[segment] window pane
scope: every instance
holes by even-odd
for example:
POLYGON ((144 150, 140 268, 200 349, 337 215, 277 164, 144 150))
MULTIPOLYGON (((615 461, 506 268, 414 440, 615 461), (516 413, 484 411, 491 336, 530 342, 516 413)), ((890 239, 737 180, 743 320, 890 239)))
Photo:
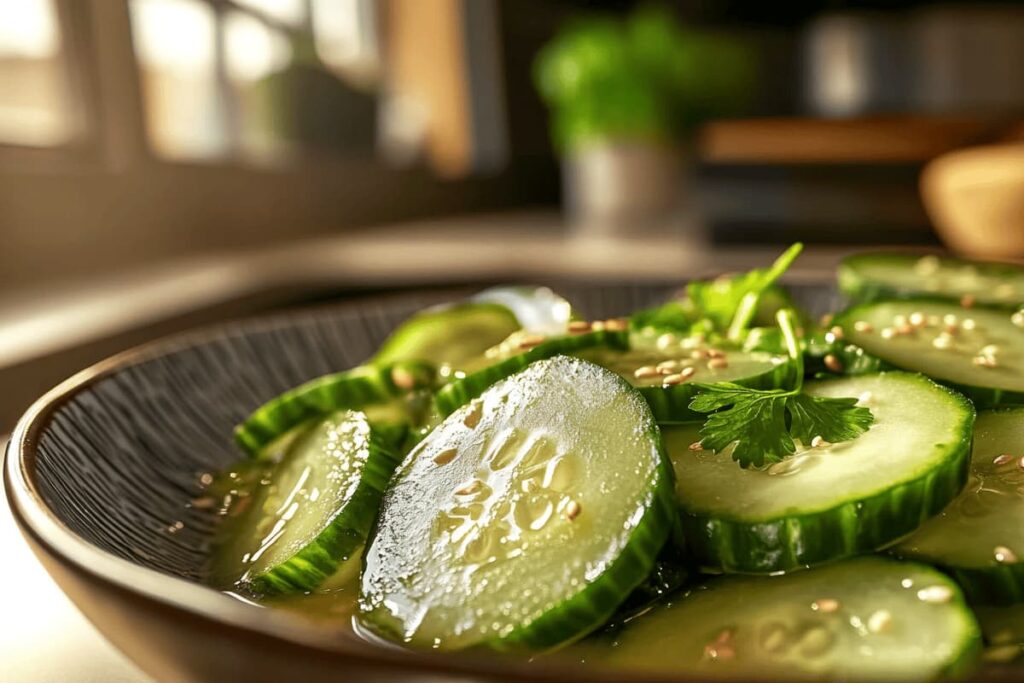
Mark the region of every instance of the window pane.
POLYGON ((218 87, 216 60, 216 19, 213 9, 207 4, 198 0, 133 0, 131 7, 131 20, 136 54, 139 59, 147 126, 151 144, 158 155, 173 158, 210 158, 224 156, 229 150, 224 102, 218 87))
POLYGON ((264 14, 268 17, 288 24, 292 26, 299 26, 306 22, 307 14, 305 0, 236 0, 237 5, 254 9, 264 14))
POLYGON ((73 135, 73 123, 56 14, 52 0, 0 0, 0 142, 37 146, 54 146, 68 141, 73 135))

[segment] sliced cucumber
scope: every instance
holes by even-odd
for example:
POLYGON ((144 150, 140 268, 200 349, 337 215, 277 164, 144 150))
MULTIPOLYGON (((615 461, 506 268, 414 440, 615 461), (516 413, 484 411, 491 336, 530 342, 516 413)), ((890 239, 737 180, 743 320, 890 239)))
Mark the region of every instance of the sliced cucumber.
POLYGON ((940 565, 960 582, 969 598, 977 602, 1001 604, 1024 602, 1024 530, 1024 428, 1024 407, 980 413, 976 421, 970 478, 966 489, 953 503, 893 549, 894 554, 940 565))
POLYGON ((523 329, 531 333, 549 335, 557 335, 564 334, 572 317, 572 308, 569 302, 549 288, 534 286, 499 286, 487 289, 473 296, 471 300, 475 302, 491 303, 500 305, 512 312, 523 329))
POLYGON ((838 268, 838 281, 841 290, 856 301, 871 301, 888 298, 937 297, 958 301, 966 296, 983 305, 1014 306, 1024 302, 1024 268, 1010 264, 969 261, 947 257, 894 253, 866 253, 845 258, 838 268))
POLYGON ((894 367, 923 373, 966 394, 980 407, 1024 402, 1024 330, 1013 322, 1009 311, 980 308, 963 308, 955 304, 939 301, 885 301, 855 307, 845 312, 834 322, 843 329, 843 339, 894 367))
POLYGON ((414 315, 397 328, 383 344, 372 361, 377 364, 387 364, 403 361, 424 361, 440 369, 447 367, 460 369, 465 362, 476 359, 487 349, 499 343, 522 326, 515 315, 504 305, 488 302, 468 302, 440 306, 424 310, 414 315))
POLYGON ((710 350, 704 345, 700 345, 688 352, 677 351, 641 350, 624 351, 605 348, 597 348, 578 352, 578 356, 614 371, 637 388, 647 401, 658 423, 670 423, 700 420, 703 416, 690 410, 689 403, 695 393, 693 382, 709 383, 727 381, 759 389, 772 389, 781 387, 792 377, 791 366, 786 356, 762 352, 727 351, 719 349, 710 350), (709 358, 708 353, 713 353, 715 357, 709 358))
POLYGON ((951 501, 961 491, 967 478, 974 409, 965 398, 919 375, 894 372, 809 383, 804 388, 811 395, 834 397, 861 397, 876 418, 870 429, 853 441, 816 447, 802 445, 795 455, 764 469, 743 469, 725 453, 689 449, 699 440, 698 425, 664 430, 665 444, 676 471, 678 498, 688 549, 707 566, 731 572, 765 573, 789 570, 878 549, 912 531, 951 501))
POLYGON ((667 604, 642 615, 608 637, 612 642, 584 642, 569 652, 582 657, 586 664, 640 673, 677 675, 684 672, 700 680, 709 677, 749 680, 871 680, 928 681, 947 675, 963 674, 973 666, 981 645, 978 625, 953 582, 930 567, 878 557, 865 557, 782 577, 730 577, 714 579, 667 604))
POLYGON ((215 573, 248 592, 259 594, 279 594, 312 590, 334 574, 363 545, 375 518, 381 496, 399 460, 388 443, 373 430, 363 412, 341 411, 306 429, 296 437, 279 463, 268 469, 260 485, 252 492, 249 507, 227 528, 229 541, 220 548, 215 573))
POLYGON ((493 384, 512 375, 536 361, 599 346, 622 349, 628 347, 628 334, 624 331, 614 331, 605 329, 581 334, 561 336, 544 339, 535 335, 525 339, 517 335, 495 349, 498 353, 480 364, 480 368, 454 380, 440 389, 435 397, 435 405, 441 416, 446 416, 476 397, 493 384))
POLYGON ((341 409, 360 409, 368 406, 381 404, 432 384, 434 376, 433 367, 417 362, 400 362, 388 365, 369 365, 317 378, 281 394, 258 408, 241 424, 235 428, 235 442, 250 455, 257 456, 276 440, 309 421, 324 417, 341 409))
POLYGON ((576 638, 601 625, 650 573, 658 553, 675 526, 672 473, 662 449, 658 430, 642 397, 613 373, 575 358, 559 357, 537 363, 485 391, 481 397, 444 420, 404 461, 385 497, 374 536, 366 552, 360 602, 363 622, 377 633, 418 647, 448 649, 482 646, 500 649, 545 649, 576 638))

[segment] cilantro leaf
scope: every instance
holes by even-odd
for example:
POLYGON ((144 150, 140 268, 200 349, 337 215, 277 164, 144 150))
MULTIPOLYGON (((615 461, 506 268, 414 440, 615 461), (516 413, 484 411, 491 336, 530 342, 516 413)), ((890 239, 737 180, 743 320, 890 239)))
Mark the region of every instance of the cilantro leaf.
POLYGON ((869 428, 874 419, 869 409, 857 406, 857 398, 829 398, 798 394, 788 398, 787 407, 790 418, 789 434, 807 444, 816 436, 833 443, 854 439, 869 428))
POLYGON ((761 390, 748 388, 731 382, 695 385, 698 392, 688 406, 696 412, 709 414, 700 432, 702 446, 718 453, 733 445, 732 458, 744 468, 778 462, 795 452, 795 439, 799 439, 806 447, 816 436, 833 443, 854 439, 868 429, 875 418, 867 408, 857 406, 857 399, 808 396, 802 393, 803 363, 793 325, 793 312, 784 309, 777 314, 779 330, 796 369, 796 386, 790 390, 761 390))

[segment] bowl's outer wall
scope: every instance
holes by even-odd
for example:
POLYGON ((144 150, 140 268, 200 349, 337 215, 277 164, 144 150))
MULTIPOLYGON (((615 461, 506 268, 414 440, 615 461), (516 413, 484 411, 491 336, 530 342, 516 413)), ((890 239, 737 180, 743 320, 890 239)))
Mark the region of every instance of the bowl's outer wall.
MULTIPOLYGON (((212 512, 187 505, 201 491, 200 475, 223 468, 241 456, 232 443, 232 428, 254 408, 275 395, 306 380, 358 364, 369 357, 394 326, 415 310, 447 299, 437 295, 409 294, 246 320, 163 342, 128 357, 112 371, 72 389, 70 394, 38 413, 37 440, 23 466, 48 511, 73 534, 114 556, 152 570, 195 582, 202 579, 215 520, 212 512)), ((53 576, 108 637, 146 670, 168 679, 216 679, 237 664, 237 671, 287 672, 289 646, 259 645, 261 667, 241 665, 258 636, 231 630, 218 639, 216 625, 199 616, 186 614, 93 576, 28 531, 27 536, 53 576), (182 663, 182 647, 196 660, 190 664, 182 663)), ((678 285, 557 286, 588 319, 618 316, 665 300, 678 285)), ((796 288, 797 301, 818 312, 836 303, 834 292, 820 288, 796 288)), ((329 673, 338 661, 306 656, 310 681, 319 678, 311 672, 329 673)), ((350 669, 351 680, 370 680, 350 669)))

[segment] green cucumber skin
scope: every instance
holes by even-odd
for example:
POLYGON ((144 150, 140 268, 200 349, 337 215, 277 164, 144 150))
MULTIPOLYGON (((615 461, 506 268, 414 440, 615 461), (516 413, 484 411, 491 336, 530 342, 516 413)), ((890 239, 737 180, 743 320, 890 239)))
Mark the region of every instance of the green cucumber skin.
POLYGON ((968 479, 975 409, 962 395, 950 391, 965 409, 965 420, 958 431, 963 435, 955 445, 954 455, 943 465, 914 480, 899 485, 868 498, 843 503, 829 510, 757 522, 720 516, 712 517, 680 506, 681 521, 689 551, 704 565, 726 572, 760 574, 799 569, 842 558, 876 551, 899 540, 946 507, 962 490, 968 479))
MULTIPOLYGON (((689 405, 697 391, 694 384, 685 383, 666 387, 653 386, 635 387, 647 402, 658 424, 674 424, 704 421, 707 416, 691 410, 689 405)), ((762 374, 742 379, 729 380, 739 385, 755 389, 776 389, 784 387, 791 381, 795 366, 792 362, 785 362, 762 374)))
MULTIPOLYGON (((660 461, 651 505, 641 519, 621 553, 597 581, 590 584, 579 594, 504 638, 490 640, 484 645, 493 650, 518 653, 545 651, 570 643, 592 632, 607 622, 627 597, 648 577, 655 566, 659 554, 671 537, 679 522, 674 491, 674 473, 663 447, 659 445, 660 461), (566 633, 575 633, 575 637, 566 640, 566 633)), ((654 427, 656 442, 661 443, 660 432, 654 427)))
POLYGON ((434 399, 435 406, 441 416, 446 417, 459 408, 480 395, 493 384, 514 374, 535 361, 547 359, 557 355, 565 355, 580 350, 602 345, 625 351, 628 347, 628 332, 601 330, 573 336, 560 337, 546 341, 533 348, 496 363, 448 384, 440 389, 434 399))
POLYGON ((393 449, 387 437, 371 430, 368 455, 361 474, 359 484, 349 500, 331 523, 314 539, 288 560, 257 576, 245 584, 245 590, 261 596, 268 596, 311 591, 337 572, 339 565, 352 556, 365 542, 377 517, 380 501, 394 471, 402 460, 393 449))
MULTIPOLYGON (((937 383, 947 387, 969 398, 979 410, 983 409, 1024 404, 1024 392, 1016 392, 1003 389, 961 384, 937 378, 931 378, 937 383)), ((885 360, 874 356, 854 344, 840 341, 836 346, 838 350, 837 357, 850 371, 843 374, 861 374, 889 370, 905 370, 916 373, 920 371, 896 366, 885 360)), ((845 329, 852 329, 853 323, 857 320, 861 310, 882 302, 894 300, 890 298, 856 305, 837 315, 833 324, 845 329)), ((944 298, 930 297, 916 297, 916 300, 923 301, 949 303, 944 298)), ((982 307, 977 308, 994 308, 990 306, 982 307)))
MULTIPOLYGON (((940 564, 936 565, 954 578, 963 590, 969 602, 981 605, 1006 605, 1024 602, 1024 563, 1011 564, 982 568, 957 568, 940 564)), ((918 558, 919 562, 925 561, 918 558)))
POLYGON ((235 443, 251 457, 259 457, 265 447, 290 430, 316 418, 322 418, 341 409, 358 409, 383 402, 402 394, 405 390, 395 386, 392 372, 399 370, 410 373, 418 387, 433 383, 434 371, 430 365, 418 362, 403 362, 383 366, 368 365, 314 379, 277 396, 255 410, 235 431, 235 443))
POLYGON ((484 341, 482 350, 499 342, 521 326, 515 315, 507 308, 501 304, 485 302, 461 302, 420 311, 403 322, 383 343, 371 361, 373 364, 386 366, 396 362, 408 361, 437 362, 436 358, 418 357, 417 346, 423 347, 422 340, 417 338, 425 327, 442 324, 448 327, 460 327, 459 323, 483 313, 489 315, 493 322, 500 319, 506 326, 493 331, 493 338, 484 341))
MULTIPOLYGON (((908 267, 912 267, 912 262, 924 255, 911 255, 892 253, 865 253, 846 257, 837 268, 837 282, 839 290, 850 299, 858 303, 873 303, 884 300, 940 300, 948 302, 956 302, 960 297, 944 297, 937 294, 888 285, 865 278, 857 271, 857 263, 862 260, 873 259, 898 261, 908 267)), ((988 269, 1005 274, 1019 275, 1021 270, 1009 264, 985 263, 973 263, 977 267, 988 269)), ((1008 302, 1004 304, 995 302, 986 302, 986 307, 1003 308, 1010 310, 1019 307, 1021 302, 1008 302)), ((973 262, 963 261, 964 266, 973 262)))

